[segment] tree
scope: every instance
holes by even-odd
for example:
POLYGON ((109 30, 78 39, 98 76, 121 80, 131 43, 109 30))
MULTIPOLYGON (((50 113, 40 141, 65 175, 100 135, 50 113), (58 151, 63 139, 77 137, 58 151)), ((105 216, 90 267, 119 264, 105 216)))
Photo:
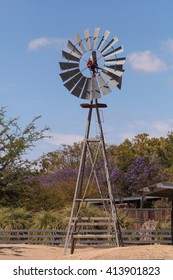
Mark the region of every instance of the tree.
POLYGON ((125 189, 125 172, 121 170, 116 166, 114 166, 110 175, 111 175, 111 180, 113 184, 113 195, 116 197, 121 197, 125 195, 128 195, 128 191, 129 190, 125 189))
POLYGON ((18 122, 18 118, 7 118, 5 109, 0 107, 0 203, 2 206, 6 206, 10 205, 14 206, 18 206, 20 198, 27 184, 27 179, 29 174, 33 173, 32 170, 33 165, 37 162, 31 162, 24 158, 25 153, 26 154, 27 150, 31 150, 34 146, 36 141, 40 140, 45 138, 44 133, 48 128, 46 127, 38 132, 35 123, 40 117, 40 116, 34 118, 23 130, 19 127, 18 122))
POLYGON ((159 160, 148 159, 144 157, 137 157, 128 168, 127 171, 125 175, 126 185, 130 192, 134 194, 135 193, 140 189, 152 184, 160 182, 164 180, 165 176, 163 169, 163 166, 157 161, 159 160))
POLYGON ((78 168, 80 160, 82 147, 82 142, 78 142, 80 143, 75 143, 72 145, 67 145, 63 144, 60 148, 59 150, 54 151, 42 156, 40 159, 40 164, 41 172, 47 173, 58 170, 62 170, 66 168, 75 169, 73 168, 78 168))
POLYGON ((132 143, 131 142, 129 139, 125 139, 124 142, 117 146, 112 145, 107 147, 108 153, 108 155, 110 155, 112 159, 117 165, 121 170, 125 171, 135 158, 135 156, 132 143))
POLYGON ((129 139, 125 139, 121 144, 117 146, 113 145, 108 146, 108 152, 110 156, 121 170, 126 171, 129 165, 133 162, 135 158, 139 157, 143 157, 150 158, 151 156, 154 157, 158 154, 160 149, 161 143, 162 142, 160 138, 149 138, 149 135, 146 133, 136 135, 131 141, 129 139))
POLYGON ((169 132, 166 138, 161 137, 161 143, 159 151, 159 155, 161 159, 161 160, 165 166, 165 167, 170 168, 173 164, 173 132, 169 132))
POLYGON ((142 133, 135 136, 132 141, 134 153, 135 153, 135 157, 144 157, 148 158, 152 156, 154 157, 154 156, 158 154, 158 152, 161 142, 160 138, 149 138, 149 134, 145 133, 142 133))

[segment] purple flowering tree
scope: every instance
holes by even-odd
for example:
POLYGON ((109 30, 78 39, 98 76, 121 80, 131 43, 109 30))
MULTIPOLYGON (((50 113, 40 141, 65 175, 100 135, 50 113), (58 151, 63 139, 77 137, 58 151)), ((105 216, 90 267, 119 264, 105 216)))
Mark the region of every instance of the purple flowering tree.
POLYGON ((165 178, 162 165, 156 160, 151 160, 144 157, 137 157, 128 168, 126 173, 125 176, 125 182, 126 186, 131 193, 135 193, 140 189, 152 184, 157 183, 161 181, 165 178))
POLYGON ((114 197, 121 197, 125 195, 128 195, 128 190, 126 189, 125 182, 125 172, 119 169, 117 165, 114 165, 114 168, 112 169, 111 174, 110 173, 113 189, 113 193, 114 197))
POLYGON ((59 184, 63 182, 73 182, 76 180, 77 176, 77 169, 68 168, 64 168, 66 169, 60 170, 62 169, 54 171, 44 174, 44 173, 39 176, 39 181, 41 185, 41 186, 46 187, 58 187, 59 184))

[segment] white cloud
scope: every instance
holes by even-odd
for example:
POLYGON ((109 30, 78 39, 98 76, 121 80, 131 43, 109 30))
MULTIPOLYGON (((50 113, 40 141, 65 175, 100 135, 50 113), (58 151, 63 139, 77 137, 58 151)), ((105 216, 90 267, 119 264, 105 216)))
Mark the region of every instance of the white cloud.
POLYGON ((173 119, 166 119, 168 120, 164 120, 146 121, 137 121, 132 124, 128 124, 126 128, 118 133, 118 136, 121 142, 122 141, 126 139, 126 138, 131 139, 138 134, 143 133, 148 133, 149 135, 149 137, 166 137, 168 133, 168 132, 173 131, 173 119))
POLYGON ((151 52, 152 51, 147 50, 147 51, 140 52, 136 52, 132 53, 128 56, 128 61, 134 70, 141 71, 152 73, 157 72, 161 72, 165 70, 166 70, 166 65, 161 59, 151 52))
POLYGON ((48 133, 49 136, 51 136, 51 138, 48 138, 45 140, 52 144, 59 146, 63 144, 69 145, 73 145, 75 141, 76 142, 79 142, 83 140, 83 136, 72 134, 64 134, 52 133, 48 133))
POLYGON ((59 46, 63 47, 65 44, 67 40, 62 38, 53 38, 41 37, 30 41, 28 44, 27 50, 30 51, 35 51, 41 49, 39 48, 48 47, 61 47, 59 46))

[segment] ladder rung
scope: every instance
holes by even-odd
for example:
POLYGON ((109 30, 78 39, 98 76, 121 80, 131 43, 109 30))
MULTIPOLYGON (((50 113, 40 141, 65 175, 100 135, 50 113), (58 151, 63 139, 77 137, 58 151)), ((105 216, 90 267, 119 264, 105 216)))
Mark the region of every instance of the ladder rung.
POLYGON ((101 202, 106 201, 110 201, 110 199, 108 198, 99 199, 87 198, 82 199, 78 198, 74 200, 79 201, 83 201, 92 202, 92 201, 94 202, 99 201, 103 201, 101 202))
MULTIPOLYGON (((92 222, 91 223, 87 222, 82 222, 84 223, 79 222, 75 225, 78 226, 110 226, 114 224, 112 223, 108 223, 104 222, 106 223, 102 222, 104 223, 100 223, 94 222, 96 223, 92 222)), ((75 223, 71 223, 72 227, 74 224, 75 223)))
POLYGON ((100 140, 97 140, 87 139, 87 142, 100 142, 100 140))
MULTIPOLYGON (((78 217, 80 218, 76 217, 72 217, 72 221, 78 221, 76 220, 85 221, 106 221, 111 222, 114 220, 112 218, 108 217, 78 217)), ((69 218, 66 219, 69 220, 69 218)))
POLYGON ((81 234, 82 235, 79 234, 77 235, 73 235, 73 238, 81 238, 79 239, 84 238, 92 238, 90 239, 99 238, 113 238, 113 235, 107 235, 109 234, 103 235, 104 234, 100 235, 102 234, 98 235, 94 235, 88 234, 83 235, 81 234))

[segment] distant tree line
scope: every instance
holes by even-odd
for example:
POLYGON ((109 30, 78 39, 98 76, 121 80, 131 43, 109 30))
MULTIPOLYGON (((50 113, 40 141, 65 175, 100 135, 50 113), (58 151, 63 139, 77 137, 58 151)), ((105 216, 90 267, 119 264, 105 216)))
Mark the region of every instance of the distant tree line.
MULTIPOLYGON (((76 179, 81 155, 82 143, 75 143, 72 145, 63 145, 57 150, 42 156, 37 161, 31 161, 27 160, 25 155, 27 151, 33 148, 36 142, 44 138, 45 132, 49 129, 46 127, 41 130, 37 130, 36 123, 39 117, 34 118, 23 130, 19 127, 17 118, 8 118, 5 109, 1 107, 0 112, 0 207, 17 208, 19 207, 33 212, 61 210, 71 205, 73 197, 76 179)), ((113 187, 113 192, 115 197, 136 195, 139 189, 152 184, 165 181, 169 182, 173 182, 173 132, 169 132, 166 137, 154 138, 150 138, 148 134, 144 133, 137 135, 131 140, 127 139, 118 145, 106 145, 109 162, 109 167, 111 179, 113 187)), ((104 178, 102 178, 102 169, 103 161, 100 155, 98 159, 98 174, 99 178, 104 185, 104 178)), ((87 177, 90 171, 89 164, 84 175, 87 177)))

